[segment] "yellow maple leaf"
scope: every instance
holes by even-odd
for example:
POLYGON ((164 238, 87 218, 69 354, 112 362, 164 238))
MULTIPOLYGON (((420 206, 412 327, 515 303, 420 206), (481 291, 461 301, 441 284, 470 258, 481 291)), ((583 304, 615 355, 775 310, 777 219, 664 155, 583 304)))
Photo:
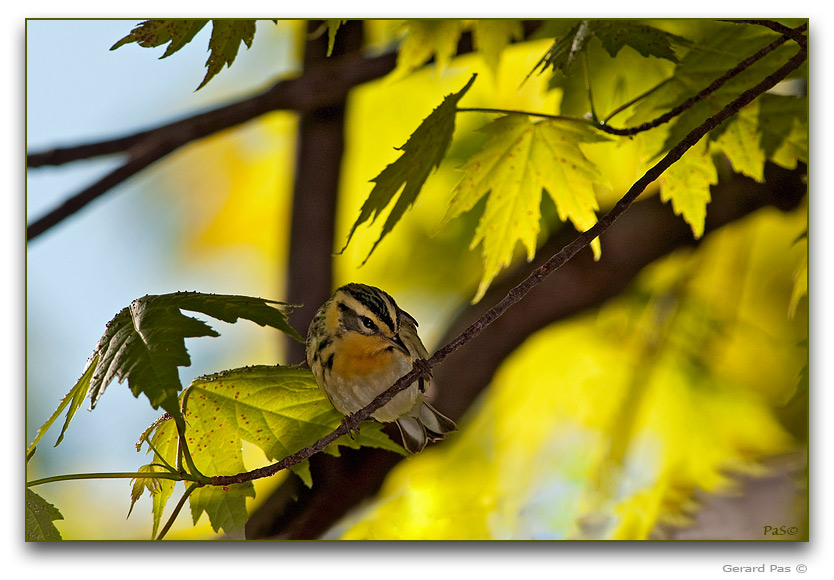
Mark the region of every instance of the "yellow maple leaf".
POLYGON ((764 182, 764 175, 765 153, 760 144, 759 121, 759 101, 755 101, 741 110, 729 124, 726 129, 713 143, 727 156, 735 171, 750 177, 760 183, 764 182))
MULTIPOLYGON (((524 115, 508 115, 497 119, 482 129, 489 137, 482 150, 471 158, 463 167, 464 174, 457 186, 446 215, 441 225, 469 210, 483 197, 489 194, 485 210, 469 248, 483 242, 484 272, 473 303, 479 301, 498 272, 510 263, 517 242, 521 241, 526 250, 528 261, 534 257, 539 226, 542 189, 546 189, 554 202, 561 220, 570 220, 578 230, 584 231, 595 225, 598 206, 593 184, 609 186, 606 179, 581 151, 578 143, 608 140, 593 129, 574 122, 552 119, 534 122, 524 115)), ((595 259, 600 257, 599 239, 592 242, 595 259)))
POLYGON ((520 20, 505 19, 484 19, 473 21, 473 37, 475 47, 482 55, 487 65, 494 75, 497 75, 501 54, 509 42, 523 38, 524 31, 520 20))
POLYGON ((438 71, 444 70, 449 64, 456 52, 459 39, 464 29, 465 21, 454 19, 411 19, 406 22, 406 35, 398 51, 397 64, 391 78, 397 79, 401 78, 424 64, 434 57, 436 61, 438 71))
POLYGON ((673 209, 677 215, 681 215, 690 226, 696 239, 703 235, 707 203, 711 200, 710 185, 717 184, 717 172, 706 141, 702 140, 688 151, 675 163, 669 167, 659 179, 661 199, 665 202, 671 200, 673 209))

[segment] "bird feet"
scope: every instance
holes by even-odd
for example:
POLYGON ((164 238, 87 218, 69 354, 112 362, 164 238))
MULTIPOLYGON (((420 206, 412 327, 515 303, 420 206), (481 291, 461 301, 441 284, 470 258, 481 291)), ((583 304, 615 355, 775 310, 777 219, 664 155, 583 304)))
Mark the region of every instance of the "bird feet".
POLYGON ((355 439, 354 432, 357 437, 360 432, 360 427, 361 421, 357 420, 355 413, 345 416, 342 422, 342 424, 346 427, 348 436, 352 439, 355 439))

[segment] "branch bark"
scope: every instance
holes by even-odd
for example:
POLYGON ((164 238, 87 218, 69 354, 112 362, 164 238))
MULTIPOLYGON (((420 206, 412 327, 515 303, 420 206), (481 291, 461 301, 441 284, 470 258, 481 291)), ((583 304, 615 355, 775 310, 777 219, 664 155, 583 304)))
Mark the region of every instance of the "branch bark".
MULTIPOLYGON (((57 165, 88 158, 119 154, 127 154, 125 163, 101 179, 69 198, 63 203, 27 226, 27 242, 43 234, 118 185, 181 147, 195 141, 254 119, 268 112, 279 110, 291 110, 303 114, 336 106, 344 100, 351 89, 367 82, 381 78, 395 68, 397 55, 393 52, 369 58, 358 48, 337 58, 325 59, 299 77, 279 81, 261 93, 219 108, 135 134, 99 142, 27 154, 27 168, 57 165)), ((471 33, 464 33, 459 41, 457 55, 473 51, 471 33)), ((525 40, 540 26, 540 21, 525 21, 525 40)))
POLYGON ((62 204, 27 226, 27 241, 32 240, 63 221, 121 183, 183 146, 195 141, 254 119, 268 112, 279 110, 293 110, 303 114, 333 106, 343 101, 351 88, 383 76, 394 69, 396 61, 395 53, 367 59, 357 52, 326 62, 300 77, 279 82, 263 93, 223 107, 134 135, 99 143, 27 155, 27 168, 63 163, 89 157, 127 152, 128 161, 101 179, 68 199, 62 204))
MULTIPOLYGON (((300 115, 297 142, 297 147, 287 278, 287 299, 290 303, 302 304, 289 315, 292 326, 302 331, 308 327, 317 307, 328 299, 332 290, 332 264, 340 173, 345 139, 346 93, 340 100, 300 115)), ((362 45, 362 27, 360 22, 350 21, 341 26, 330 59, 359 51, 362 45)), ((328 38, 325 34, 307 43, 304 61, 304 75, 315 74, 316 69, 327 65, 328 38)), ((287 360, 293 364, 305 361, 305 346, 293 340, 285 340, 287 360)), ((310 21, 308 27, 311 32, 318 27, 318 22, 310 21)))

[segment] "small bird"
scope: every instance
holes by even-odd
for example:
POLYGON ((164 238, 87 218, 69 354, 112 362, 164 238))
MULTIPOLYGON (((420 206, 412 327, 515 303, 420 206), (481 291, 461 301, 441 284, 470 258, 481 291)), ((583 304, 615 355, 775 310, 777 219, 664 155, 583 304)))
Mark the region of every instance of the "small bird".
MULTIPOLYGON (((399 308, 393 298, 381 289, 364 284, 350 283, 339 288, 319 309, 310 325, 306 341, 306 358, 320 388, 337 410, 348 416, 360 410, 411 370, 415 359, 428 359, 428 353, 417 333, 417 322, 411 315, 399 308)), ((432 407, 424 398, 430 378, 424 377, 414 382, 370 415, 379 422, 397 422, 405 449, 412 453, 420 452, 428 442, 441 439, 456 428, 455 423, 432 407)))

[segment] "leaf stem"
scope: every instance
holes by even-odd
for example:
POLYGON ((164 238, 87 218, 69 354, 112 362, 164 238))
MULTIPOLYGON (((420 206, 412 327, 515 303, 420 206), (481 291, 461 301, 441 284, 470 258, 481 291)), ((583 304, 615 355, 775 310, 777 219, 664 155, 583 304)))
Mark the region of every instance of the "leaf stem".
POLYGON ((601 124, 595 108, 592 88, 589 69, 588 56, 587 50, 583 52, 583 59, 586 89, 588 96, 591 117, 596 125, 600 125, 601 124))
POLYGON ((177 481, 183 480, 196 482, 200 480, 187 473, 165 472, 106 472, 104 473, 92 473, 68 474, 43 478, 27 482, 26 486, 31 487, 48 483, 73 480, 102 479, 135 479, 139 478, 156 479, 165 479, 177 481))
POLYGON ((150 439, 146 439, 145 442, 152 451, 153 451, 155 458, 162 462, 162 465, 156 463, 152 463, 152 465, 158 465, 161 467, 163 467, 171 472, 177 472, 177 469, 169 464, 165 459, 156 449, 151 442, 150 439))
POLYGON ((588 125, 597 126, 596 122, 586 119, 563 115, 550 114, 539 112, 508 109, 480 107, 458 107, 456 112, 474 112, 498 114, 517 115, 524 115, 564 121, 574 122, 588 125))
MULTIPOLYGON (((805 48, 807 57, 807 40, 802 33, 808 28, 806 23, 794 29, 788 29, 782 32, 782 36, 742 61, 719 77, 701 91, 655 119, 631 128, 616 128, 603 124, 598 127, 601 131, 620 136, 631 136, 651 129, 666 123, 708 96, 715 92, 722 86, 774 50, 789 40, 793 40, 805 48)), ((778 25, 773 23, 776 28, 770 27, 778 30, 778 25)), ((757 23, 765 24, 765 20, 757 23)))
POLYGON ((191 390, 186 390, 183 395, 181 415, 174 416, 177 429, 179 442, 178 466, 183 473, 182 464, 184 458, 188 470, 196 477, 195 481, 208 482, 209 478, 201 473, 194 463, 188 447, 185 434, 186 430, 185 420, 187 400, 191 390))
POLYGON ((199 483, 194 483, 189 486, 175 507, 171 515, 165 525, 156 538, 157 541, 162 540, 172 526, 176 518, 184 506, 185 502, 193 491, 205 484, 199 483))
POLYGON ((610 120, 617 115, 628 108, 647 97, 667 84, 671 79, 665 79, 653 87, 627 102, 620 105, 607 115, 601 122, 602 125, 607 125, 610 120))

